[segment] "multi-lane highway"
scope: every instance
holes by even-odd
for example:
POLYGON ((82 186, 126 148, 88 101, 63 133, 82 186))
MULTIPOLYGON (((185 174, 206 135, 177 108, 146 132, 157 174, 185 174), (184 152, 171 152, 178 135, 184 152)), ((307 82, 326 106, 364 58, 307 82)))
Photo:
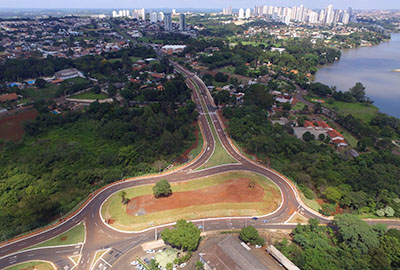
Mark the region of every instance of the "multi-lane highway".
POLYGON ((104 257, 106 261, 102 261, 102 270, 109 269, 131 249, 156 238, 162 229, 171 225, 160 226, 156 228, 152 228, 139 232, 125 232, 115 230, 107 225, 101 217, 100 210, 102 203, 111 195, 119 190, 140 185, 154 183, 162 179, 166 179, 171 182, 185 181, 215 174, 238 170, 253 172, 266 176, 278 186, 282 195, 282 204, 275 212, 255 220, 250 217, 225 217, 194 221, 197 225, 202 225, 202 231, 237 229, 247 225, 263 228, 276 229, 293 228, 294 224, 286 224, 295 213, 299 212, 307 218, 317 218, 323 223, 327 223, 331 220, 322 216, 310 209, 302 202, 294 185, 286 178, 273 170, 264 167, 250 160, 241 154, 234 146, 225 132, 225 128, 219 116, 216 112, 216 106, 203 81, 198 77, 174 62, 175 70, 186 76, 188 85, 193 91, 193 98, 199 112, 199 123, 204 140, 203 152, 191 162, 179 168, 167 173, 126 180, 118 182, 101 189, 91 196, 80 210, 56 226, 20 239, 2 243, 0 247, 0 265, 1 269, 13 264, 36 259, 51 261, 58 269, 68 270, 74 267, 71 260, 67 257, 78 254, 82 255, 79 264, 73 269, 100 269, 98 265, 92 265, 96 250, 109 249, 104 257), (68 230, 80 222, 85 222, 86 232, 85 244, 72 246, 35 249, 18 252, 22 250, 56 236, 68 230), (195 170, 203 165, 212 155, 216 139, 219 139, 225 149, 237 162, 236 164, 229 164, 201 170, 195 170), (214 138, 212 129, 215 129, 218 138, 214 138), (212 121, 207 121, 208 115, 212 121))

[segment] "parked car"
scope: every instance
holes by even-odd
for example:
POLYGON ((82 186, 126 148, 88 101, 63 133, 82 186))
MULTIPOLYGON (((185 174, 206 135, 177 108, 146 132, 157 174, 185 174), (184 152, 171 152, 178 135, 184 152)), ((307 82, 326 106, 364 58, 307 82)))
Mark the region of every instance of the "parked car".
POLYGON ((183 264, 179 264, 181 265, 178 267, 183 268, 188 264, 185 263, 181 263, 183 264))
POLYGON ((133 261, 129 264, 134 265, 138 265, 140 263, 137 261, 133 261))
POLYGON ((151 249, 147 250, 146 251, 147 254, 151 254, 155 253, 155 250, 151 249))

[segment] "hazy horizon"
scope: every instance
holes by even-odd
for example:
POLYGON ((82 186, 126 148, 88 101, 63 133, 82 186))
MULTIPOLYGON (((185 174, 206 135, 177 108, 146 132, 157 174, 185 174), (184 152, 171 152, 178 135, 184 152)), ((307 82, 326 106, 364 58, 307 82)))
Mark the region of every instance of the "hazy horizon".
POLYGON ((363 0, 280 0, 274 0, 266 1, 252 0, 248 1, 244 0, 205 0, 201 1, 191 0, 172 0, 167 3, 161 0, 145 1, 117 0, 112 1, 100 0, 71 0, 67 2, 63 1, 37 0, 2 0, 0 4, 0 8, 10 8, 49 9, 67 9, 71 8, 94 9, 141 8, 177 8, 210 9, 216 9, 231 6, 234 8, 241 8, 253 7, 257 5, 294 6, 303 4, 307 8, 324 8, 331 4, 336 8, 347 8, 350 6, 355 9, 400 9, 400 1, 396 0, 367 1, 363 0))

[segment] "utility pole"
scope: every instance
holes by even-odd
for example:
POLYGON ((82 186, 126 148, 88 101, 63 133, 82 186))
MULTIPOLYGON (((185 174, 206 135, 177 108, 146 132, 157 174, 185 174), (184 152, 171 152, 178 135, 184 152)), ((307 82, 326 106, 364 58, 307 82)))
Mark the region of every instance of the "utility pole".
POLYGON ((157 228, 155 228, 155 240, 156 242, 158 237, 157 234, 157 228))

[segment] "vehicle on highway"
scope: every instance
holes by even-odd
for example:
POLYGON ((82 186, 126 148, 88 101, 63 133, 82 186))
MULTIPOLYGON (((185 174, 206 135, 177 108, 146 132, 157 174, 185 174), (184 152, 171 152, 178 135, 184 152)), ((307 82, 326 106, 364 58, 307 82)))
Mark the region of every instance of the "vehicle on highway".
POLYGON ((199 229, 203 229, 205 227, 203 225, 199 225, 198 228, 199 229))
POLYGON ((258 218, 256 217, 252 217, 252 220, 258 220, 258 218))
POLYGON ((269 222, 267 221, 269 220, 263 220, 262 223, 264 223, 264 224, 269 222))

